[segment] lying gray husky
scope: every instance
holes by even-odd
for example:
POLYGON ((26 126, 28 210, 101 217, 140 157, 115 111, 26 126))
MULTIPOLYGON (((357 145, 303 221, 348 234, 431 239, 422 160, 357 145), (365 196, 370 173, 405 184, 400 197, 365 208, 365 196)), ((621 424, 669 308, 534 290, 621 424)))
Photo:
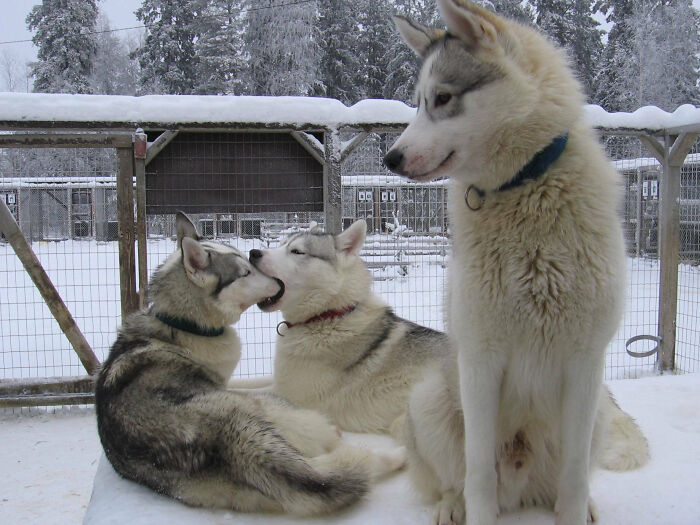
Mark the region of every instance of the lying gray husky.
POLYGON ((404 460, 403 449, 381 455, 344 445, 336 428, 318 413, 296 407, 270 394, 247 394, 225 391, 225 386, 240 357, 240 341, 231 326, 248 307, 278 292, 279 284, 253 267, 237 250, 224 245, 200 241, 193 224, 182 214, 177 214, 177 250, 155 271, 149 287, 149 307, 127 317, 96 381, 96 406, 99 435, 107 457, 120 475, 190 505, 225 508, 243 511, 283 511, 304 516, 329 512, 355 502, 367 492, 370 479, 402 467, 404 460))

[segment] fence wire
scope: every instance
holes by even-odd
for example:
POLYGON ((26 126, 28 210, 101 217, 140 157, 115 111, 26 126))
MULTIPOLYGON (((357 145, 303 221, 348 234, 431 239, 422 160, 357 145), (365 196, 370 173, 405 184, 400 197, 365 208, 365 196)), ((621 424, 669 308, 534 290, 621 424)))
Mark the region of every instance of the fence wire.
MULTIPOLYGON (((275 247, 287 234, 307 228, 312 220, 324 226, 322 169, 286 134, 201 133, 181 136, 170 144, 148 168, 147 208, 148 266, 149 274, 175 249, 174 208, 185 209, 204 236, 226 242, 246 253, 252 248, 275 247)), ((116 164, 114 150, 72 149, 0 150, 0 192, 99 359, 105 358, 120 322, 120 306, 116 198, 116 164)), ((399 134, 372 134, 345 161, 342 170, 342 219, 344 229, 360 217, 368 223, 368 235, 362 256, 373 276, 374 288, 401 316, 438 330, 444 330, 444 301, 449 251, 449 227, 445 180, 413 185, 385 171, 381 159, 399 134)), ((639 334, 657 334, 659 299, 658 220, 661 169, 637 139, 605 135, 602 140, 619 173, 625 191, 621 211, 628 252, 628 291, 625 315, 619 331, 609 347, 605 372, 607 379, 635 377, 654 372, 655 357, 632 358, 625 352, 625 340, 639 334)), ((66 377, 85 373, 75 354, 8 243, 0 242, 0 378, 66 377)), ((676 366, 682 372, 700 371, 700 324, 698 261, 700 257, 700 154, 697 143, 682 170, 679 284, 676 366)), ((243 354, 236 376, 256 376, 271 373, 279 313, 263 313, 253 306, 236 326, 243 342, 243 354)), ((639 352, 651 349, 652 343, 639 342, 632 349, 639 352)))

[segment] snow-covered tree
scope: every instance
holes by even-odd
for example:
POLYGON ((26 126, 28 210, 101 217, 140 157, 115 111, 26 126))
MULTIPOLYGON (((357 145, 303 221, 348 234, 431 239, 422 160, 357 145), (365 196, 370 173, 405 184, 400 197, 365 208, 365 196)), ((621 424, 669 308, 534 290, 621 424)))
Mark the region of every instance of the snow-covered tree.
POLYGON ((248 90, 250 94, 265 95, 305 95, 313 93, 317 88, 319 44, 315 29, 317 14, 317 6, 315 2, 298 3, 285 0, 267 0, 257 1, 251 0, 246 11, 247 24, 244 36, 248 58, 248 90))
POLYGON ((356 84, 361 88, 363 98, 383 98, 389 70, 387 48, 391 46, 396 37, 394 33, 390 19, 391 13, 391 6, 388 0, 358 0, 358 16, 359 28, 357 49, 361 66, 356 84))
POLYGON ((610 111, 631 111, 643 105, 655 105, 667 110, 674 110, 680 103, 699 103, 698 84, 700 46, 698 12, 692 6, 690 0, 641 0, 633 2, 618 0, 611 0, 603 6, 608 10, 608 20, 614 22, 596 80, 596 102, 610 111))
POLYGON ((0 84, 0 90, 12 92, 27 90, 27 67, 15 53, 5 49, 0 54, 0 78, 2 78, 2 84, 0 84))
POLYGON ((112 31, 108 20, 104 15, 100 15, 97 26, 98 30, 96 37, 96 51, 90 78, 92 91, 97 94, 133 95, 137 93, 138 81, 138 71, 134 60, 130 59, 128 46, 112 31))
POLYGON ((527 25, 534 25, 534 14, 530 5, 517 0, 483 0, 478 2, 477 2, 486 8, 492 10, 500 15, 517 21, 527 25))
POLYGON ((199 0, 143 0, 142 6, 134 13, 147 27, 147 34, 143 46, 135 53, 140 63, 141 71, 140 83, 142 92, 177 94, 189 94, 194 92, 197 78, 198 58, 195 51, 195 43, 197 35, 197 20, 199 0))
POLYGON ((198 37, 194 47, 198 58, 198 68, 195 91, 204 94, 238 94, 242 92, 245 84, 245 73, 246 63, 243 37, 244 23, 243 9, 245 0, 200 0, 201 4, 199 10, 201 14, 197 31, 198 37))
MULTIPOLYGON (((386 61, 389 70, 384 93, 385 97, 400 100, 409 103, 413 101, 414 88, 418 67, 418 61, 414 54, 395 31, 391 44, 388 48, 386 61)), ((421 24, 434 27, 439 26, 437 10, 435 0, 394 0, 394 13, 406 16, 421 24)))
POLYGON ((318 25, 321 53, 319 65, 319 76, 321 83, 315 93, 337 99, 347 104, 351 104, 362 98, 362 86, 358 79, 358 72, 363 70, 357 53, 359 32, 358 14, 353 5, 345 0, 319 0, 319 16, 318 25))
POLYGON ((587 93, 592 95, 597 61, 603 48, 602 39, 602 32, 598 27, 598 23, 593 17, 593 3, 589 0, 534 0, 533 4, 536 10, 536 23, 541 30, 547 34, 557 43, 567 49, 574 69, 582 82, 587 93))
POLYGON ((28 29, 35 32, 32 41, 38 49, 38 60, 31 65, 31 72, 34 79, 34 91, 60 93, 91 93, 90 75, 96 48, 95 30, 98 12, 96 0, 42 0, 41 4, 35 5, 26 18, 28 29))

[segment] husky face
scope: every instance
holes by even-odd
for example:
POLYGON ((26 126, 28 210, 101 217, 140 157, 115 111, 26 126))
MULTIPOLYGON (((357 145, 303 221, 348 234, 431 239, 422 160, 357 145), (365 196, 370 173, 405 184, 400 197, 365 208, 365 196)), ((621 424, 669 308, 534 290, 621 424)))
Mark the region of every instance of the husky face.
POLYGON ((183 213, 178 213, 176 220, 178 233, 178 249, 157 271, 152 278, 149 293, 157 309, 162 309, 169 314, 189 318, 204 326, 223 326, 235 323, 246 309, 264 299, 280 292, 280 285, 273 279, 260 272, 236 249, 225 244, 201 241, 192 222, 183 213))
POLYGON ((295 234, 286 239, 279 247, 272 249, 250 251, 250 260, 256 268, 273 278, 277 279, 282 285, 282 292, 272 296, 257 304, 264 311, 281 310, 286 313, 295 310, 303 317, 309 313, 314 314, 339 305, 332 304, 337 301, 341 303, 351 300, 345 296, 354 292, 347 290, 350 281, 357 292, 365 287, 364 276, 358 276, 356 269, 358 265, 364 269, 358 255, 364 243, 367 227, 364 220, 358 220, 342 233, 335 236, 313 229, 309 232, 295 234))
POLYGON ((504 129, 512 128, 527 115, 539 96, 536 88, 527 71, 519 65, 520 45, 516 35, 509 31, 505 21, 470 3, 457 0, 439 0, 438 5, 448 28, 447 32, 423 27, 403 17, 394 17, 395 24, 405 41, 423 60, 416 91, 417 115, 386 155, 385 163, 390 170, 417 181, 426 181, 441 177, 457 177, 486 189, 500 185, 500 181, 488 181, 490 174, 481 172, 480 167, 489 165, 489 155, 505 140, 504 129))

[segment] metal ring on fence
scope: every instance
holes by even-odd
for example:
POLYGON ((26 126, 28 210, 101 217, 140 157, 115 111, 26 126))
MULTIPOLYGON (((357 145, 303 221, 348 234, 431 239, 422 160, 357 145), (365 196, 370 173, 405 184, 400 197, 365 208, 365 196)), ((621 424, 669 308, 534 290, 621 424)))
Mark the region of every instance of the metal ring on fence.
POLYGON ((631 356, 637 358, 642 358, 650 356, 658 352, 661 341, 662 343, 662 338, 657 336, 649 335, 639 335, 633 337, 629 339, 625 342, 625 348, 627 353, 631 356), (633 343, 640 340, 649 340, 654 341, 658 344, 654 348, 648 351, 644 352, 634 352, 629 349, 629 346, 633 343))

